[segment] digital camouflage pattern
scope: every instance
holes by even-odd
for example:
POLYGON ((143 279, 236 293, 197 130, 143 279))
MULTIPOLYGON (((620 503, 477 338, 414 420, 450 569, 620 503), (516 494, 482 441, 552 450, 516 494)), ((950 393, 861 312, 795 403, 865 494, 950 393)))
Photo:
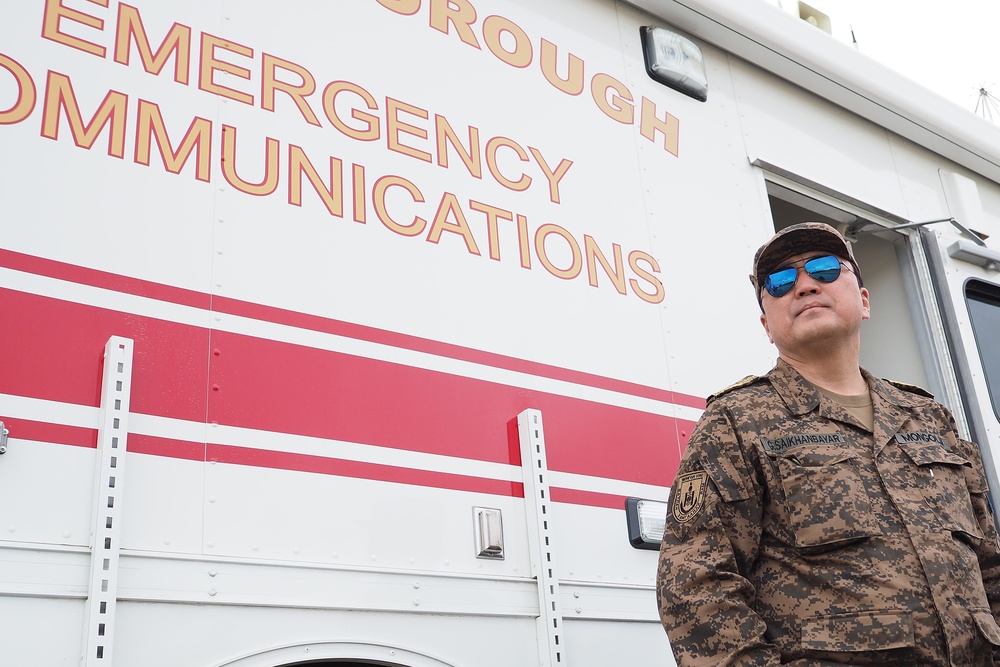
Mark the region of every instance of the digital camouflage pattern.
POLYGON ((913 388, 881 381, 862 371, 871 390, 875 419, 873 434, 839 405, 819 393, 790 366, 781 361, 767 376, 747 379, 711 399, 689 442, 677 474, 684 487, 673 486, 658 568, 657 593, 660 614, 679 667, 710 665, 851 665, 988 666, 1000 644, 1000 630, 993 615, 1000 610, 1000 542, 987 496, 987 485, 977 446, 959 438, 949 410, 913 388))

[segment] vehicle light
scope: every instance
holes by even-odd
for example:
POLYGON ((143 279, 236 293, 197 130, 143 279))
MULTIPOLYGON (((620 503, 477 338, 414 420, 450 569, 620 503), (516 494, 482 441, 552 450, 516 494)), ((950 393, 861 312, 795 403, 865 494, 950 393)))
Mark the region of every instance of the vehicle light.
POLYGON ((980 266, 989 271, 1000 272, 1000 252, 985 247, 981 247, 963 239, 960 239, 947 248, 948 253, 952 258, 980 266))
POLYGON ((689 39, 664 28, 649 26, 642 26, 641 31, 643 50, 647 72, 651 78, 702 102, 707 101, 708 85, 703 54, 699 46, 689 39))
POLYGON ((659 548, 665 528, 665 521, 668 506, 666 502, 648 500, 631 497, 626 499, 626 515, 630 542, 634 548, 655 550, 659 548))

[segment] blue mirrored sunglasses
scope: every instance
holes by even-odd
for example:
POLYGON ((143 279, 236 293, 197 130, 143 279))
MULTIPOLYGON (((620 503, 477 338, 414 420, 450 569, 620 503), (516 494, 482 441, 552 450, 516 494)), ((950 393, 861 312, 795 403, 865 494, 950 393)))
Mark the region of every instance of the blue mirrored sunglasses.
MULTIPOLYGON (((841 275, 842 260, 834 255, 825 255, 806 260, 801 266, 810 277, 819 282, 826 283, 832 283, 841 275)), ((789 292, 796 283, 799 267, 793 266, 785 267, 769 274, 765 279, 764 288, 772 297, 778 298, 789 292)))

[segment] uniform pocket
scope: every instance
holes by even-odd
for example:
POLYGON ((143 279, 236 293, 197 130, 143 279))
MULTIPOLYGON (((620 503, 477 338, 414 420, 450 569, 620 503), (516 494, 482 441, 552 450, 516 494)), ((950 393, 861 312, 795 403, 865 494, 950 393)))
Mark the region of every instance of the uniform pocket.
POLYGON ((928 506, 933 508, 942 526, 966 541, 974 543, 982 540, 984 536, 972 506, 966 472, 972 468, 972 462, 944 448, 941 444, 934 442, 901 442, 900 447, 916 466, 916 486, 921 489, 928 506))
POLYGON ((991 644, 995 647, 1000 648, 1000 628, 990 610, 974 610, 971 612, 974 621, 981 635, 991 644))
POLYGON ((860 653, 910 648, 915 645, 912 615, 908 612, 896 611, 868 611, 863 612, 825 616, 804 620, 801 627, 801 645, 806 651, 828 653, 860 653))
POLYGON ((802 448, 788 451, 779 456, 777 461, 785 498, 784 507, 788 515, 789 527, 794 535, 794 546, 812 551, 820 551, 881 534, 879 526, 874 517, 858 468, 858 462, 853 456, 839 448, 816 447, 806 450, 802 448))

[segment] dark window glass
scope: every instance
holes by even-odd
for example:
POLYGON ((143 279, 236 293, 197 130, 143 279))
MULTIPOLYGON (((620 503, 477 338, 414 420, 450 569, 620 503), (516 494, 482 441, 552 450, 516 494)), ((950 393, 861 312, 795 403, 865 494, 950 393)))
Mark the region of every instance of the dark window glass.
POLYGON ((973 280, 968 282, 966 286, 967 303, 982 364, 985 372, 987 384, 994 412, 1000 420, 1000 287, 987 283, 973 280))

